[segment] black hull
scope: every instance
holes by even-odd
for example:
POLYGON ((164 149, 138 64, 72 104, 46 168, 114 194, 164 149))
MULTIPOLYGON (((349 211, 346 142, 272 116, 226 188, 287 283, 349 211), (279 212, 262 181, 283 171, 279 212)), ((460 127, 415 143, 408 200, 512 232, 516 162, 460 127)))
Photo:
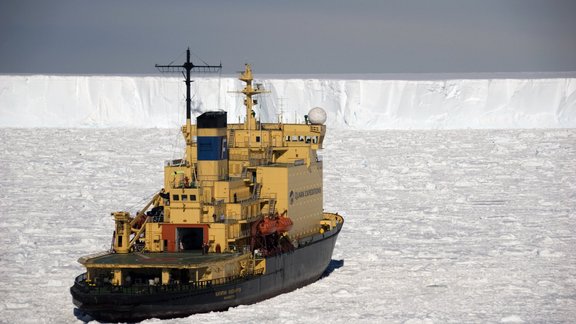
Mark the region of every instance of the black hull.
POLYGON ((274 296, 297 289, 318 280, 322 275, 329 265, 337 237, 342 225, 341 222, 336 229, 323 235, 317 235, 292 252, 266 258, 266 274, 247 278, 241 278, 229 283, 205 287, 201 289, 190 291, 168 291, 152 294, 130 295, 116 292, 100 293, 96 294, 85 289, 77 283, 71 288, 74 303, 80 311, 89 315, 97 320, 113 322, 124 321, 138 321, 150 318, 167 318, 182 317, 197 313, 226 310, 231 307, 255 303, 274 296))

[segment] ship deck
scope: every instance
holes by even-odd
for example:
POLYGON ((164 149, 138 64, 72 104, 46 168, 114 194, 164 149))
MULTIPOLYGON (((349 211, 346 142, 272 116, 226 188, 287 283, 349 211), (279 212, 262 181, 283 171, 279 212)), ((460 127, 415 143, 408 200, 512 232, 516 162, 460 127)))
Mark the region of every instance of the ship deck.
POLYGON ((123 254, 113 253, 109 253, 91 257, 83 258, 78 261, 88 268, 197 268, 222 261, 226 261, 242 255, 238 253, 216 253, 202 254, 201 252, 191 251, 192 252, 160 253, 143 253, 139 252, 123 254))

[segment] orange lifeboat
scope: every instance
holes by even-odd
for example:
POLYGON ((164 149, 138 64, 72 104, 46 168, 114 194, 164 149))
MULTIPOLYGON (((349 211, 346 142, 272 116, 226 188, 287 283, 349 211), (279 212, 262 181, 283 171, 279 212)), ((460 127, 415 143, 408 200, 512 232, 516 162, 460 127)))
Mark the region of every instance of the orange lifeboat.
POLYGON ((269 218, 264 218, 258 225, 258 229, 261 234, 264 235, 269 235, 275 232, 276 232, 277 227, 276 220, 273 220, 269 218))
POLYGON ((287 232, 291 230, 293 226, 293 221, 288 217, 281 217, 276 220, 276 231, 279 233, 283 233, 287 232))

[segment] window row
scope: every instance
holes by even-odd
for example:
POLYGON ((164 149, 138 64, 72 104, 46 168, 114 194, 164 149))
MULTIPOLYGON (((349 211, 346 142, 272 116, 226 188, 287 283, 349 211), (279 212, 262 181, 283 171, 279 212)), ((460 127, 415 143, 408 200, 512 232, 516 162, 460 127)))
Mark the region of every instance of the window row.
POLYGON ((175 201, 196 201, 196 195, 176 195, 176 194, 172 196, 172 200, 175 201))
POLYGON ((316 136, 302 136, 292 135, 288 135, 285 137, 285 141, 290 142, 300 142, 311 143, 316 144, 318 141, 318 137, 316 136))

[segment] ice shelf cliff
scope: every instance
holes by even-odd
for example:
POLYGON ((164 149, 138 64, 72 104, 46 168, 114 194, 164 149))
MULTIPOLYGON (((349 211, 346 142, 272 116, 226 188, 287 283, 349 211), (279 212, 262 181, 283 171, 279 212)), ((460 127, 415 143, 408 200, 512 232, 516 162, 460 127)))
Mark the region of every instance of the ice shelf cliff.
MULTIPOLYGON (((301 120, 310 109, 317 106, 323 107, 328 113, 327 125, 333 128, 385 129, 546 128, 576 128, 576 78, 516 79, 388 80, 365 80, 317 78, 303 79, 289 79, 275 78, 258 81, 272 93, 259 96, 256 113, 264 121, 274 121, 281 117, 286 122, 301 120)), ((0 127, 171 127, 178 127, 183 119, 185 90, 180 77, 111 76, 0 75, 0 127)), ((237 122, 243 112, 242 97, 228 91, 240 88, 239 81, 231 77, 195 78, 192 89, 193 96, 192 107, 196 115, 207 110, 227 110, 230 122, 237 122)))

